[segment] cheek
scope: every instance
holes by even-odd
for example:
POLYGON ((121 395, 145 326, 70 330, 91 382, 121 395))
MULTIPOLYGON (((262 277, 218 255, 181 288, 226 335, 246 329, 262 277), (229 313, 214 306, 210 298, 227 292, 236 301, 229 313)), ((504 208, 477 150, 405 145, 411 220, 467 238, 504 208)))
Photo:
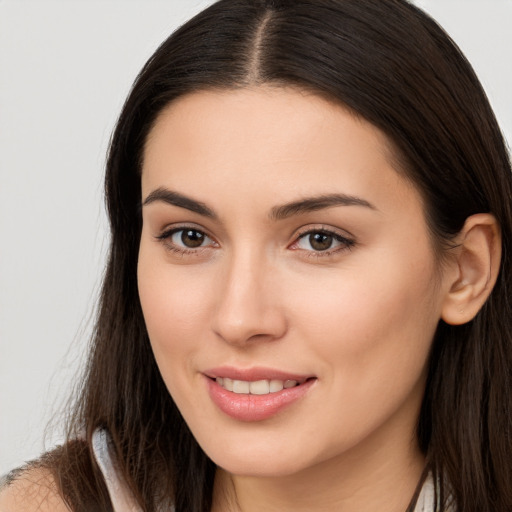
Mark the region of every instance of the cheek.
POLYGON ((198 271, 186 270, 179 266, 177 271, 163 259, 161 254, 155 255, 151 248, 146 248, 142 244, 139 256, 138 273, 138 286, 140 300, 149 337, 156 360, 164 379, 168 382, 167 376, 175 373, 175 367, 183 367, 185 362, 191 360, 188 356, 198 349, 200 337, 200 331, 204 328, 210 299, 206 291, 214 286, 209 284, 206 276, 201 276, 198 271))
POLYGON ((311 346, 326 364, 326 372, 340 384, 340 389, 346 389, 348 380, 354 393, 359 387, 361 397, 374 386, 395 385, 401 377, 410 384, 421 375, 424 370, 433 337, 439 318, 437 302, 434 265, 429 257, 415 258, 410 254, 405 258, 387 258, 383 254, 371 264, 361 263, 361 268, 352 267, 340 272, 334 279, 317 280, 307 294, 294 295, 295 304, 291 307, 297 312, 295 319, 301 324, 305 339, 311 340, 311 346))
POLYGON ((368 267, 364 279, 346 276, 335 283, 324 283, 321 292, 311 293, 308 300, 297 301, 295 307, 304 320, 301 324, 303 339, 308 340, 307 358, 318 364, 328 398, 324 402, 337 405, 326 408, 324 404, 318 404, 311 416, 325 418, 321 428, 329 432, 334 446, 354 446, 381 425, 392 425, 401 422, 412 428, 418 413, 423 391, 430 346, 437 323, 435 310, 432 306, 432 286, 428 276, 416 280, 414 287, 403 271, 388 268, 386 272, 372 272, 368 267), (334 435, 333 429, 344 435, 334 435))

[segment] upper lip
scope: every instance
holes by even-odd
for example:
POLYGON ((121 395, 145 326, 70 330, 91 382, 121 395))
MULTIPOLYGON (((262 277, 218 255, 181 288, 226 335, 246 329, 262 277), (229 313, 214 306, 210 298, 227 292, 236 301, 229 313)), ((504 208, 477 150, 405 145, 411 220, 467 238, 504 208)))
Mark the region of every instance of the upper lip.
POLYGON ((264 367, 238 368, 230 366, 222 366, 220 367, 212 368, 204 371, 203 374, 212 379, 219 378, 229 378, 233 380, 239 380, 252 382, 262 380, 280 380, 282 381, 293 380, 301 383, 315 376, 313 375, 302 374, 264 367))

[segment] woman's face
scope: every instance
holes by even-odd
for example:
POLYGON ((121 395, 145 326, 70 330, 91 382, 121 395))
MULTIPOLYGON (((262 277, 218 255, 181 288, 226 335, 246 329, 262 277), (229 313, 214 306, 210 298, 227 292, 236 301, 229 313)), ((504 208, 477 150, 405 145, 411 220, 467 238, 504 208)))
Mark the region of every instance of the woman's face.
POLYGON ((447 287, 431 246, 420 195, 395 169, 387 138, 375 127, 339 106, 295 89, 262 87, 234 91, 198 92, 177 100, 161 114, 147 141, 142 176, 143 224, 138 269, 140 299, 154 354, 165 384, 198 442, 213 461, 230 472, 243 475, 287 475, 328 462, 353 464, 374 457, 391 459, 401 453, 418 453, 414 433, 423 393, 428 355, 447 287))

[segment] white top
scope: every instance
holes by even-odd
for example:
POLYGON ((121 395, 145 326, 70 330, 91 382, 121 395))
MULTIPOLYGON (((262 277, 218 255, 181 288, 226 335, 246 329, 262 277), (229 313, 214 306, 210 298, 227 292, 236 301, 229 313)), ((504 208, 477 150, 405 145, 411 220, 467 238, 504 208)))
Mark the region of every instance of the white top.
MULTIPOLYGON (((109 437, 106 431, 102 430, 96 430, 93 435, 92 440, 92 444, 94 455, 104 477, 113 506, 115 512, 142 512, 140 508, 136 503, 130 491, 124 482, 119 478, 115 467, 115 463, 109 451, 109 437)), ((433 480, 429 477, 425 482, 417 501, 414 512, 434 512, 435 494, 433 480)))
POLYGON ((136 503, 131 492, 123 481, 119 477, 115 467, 115 462, 109 451, 109 438, 108 433, 104 430, 97 430, 93 433, 92 440, 92 446, 95 457, 103 475, 113 506, 114 512, 143 512, 136 503))

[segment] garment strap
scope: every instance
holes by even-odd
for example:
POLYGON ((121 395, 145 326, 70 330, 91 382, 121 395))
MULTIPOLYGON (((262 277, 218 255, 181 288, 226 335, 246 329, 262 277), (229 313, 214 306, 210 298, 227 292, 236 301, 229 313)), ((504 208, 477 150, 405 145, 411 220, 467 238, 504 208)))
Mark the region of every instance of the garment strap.
POLYGON ((432 475, 429 474, 425 481, 423 485, 420 493, 417 500, 414 512, 433 512, 435 503, 435 493, 434 484, 433 480, 432 475))
POLYGON ((124 481, 120 479, 115 466, 115 462, 111 454, 111 450, 109 446, 110 440, 108 433, 104 430, 98 429, 93 433, 92 442, 93 453, 104 478, 110 497, 113 506, 114 512, 142 512, 140 508, 136 503, 134 498, 124 481))

